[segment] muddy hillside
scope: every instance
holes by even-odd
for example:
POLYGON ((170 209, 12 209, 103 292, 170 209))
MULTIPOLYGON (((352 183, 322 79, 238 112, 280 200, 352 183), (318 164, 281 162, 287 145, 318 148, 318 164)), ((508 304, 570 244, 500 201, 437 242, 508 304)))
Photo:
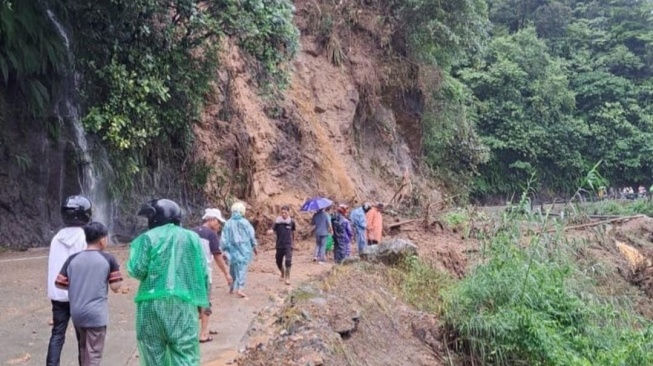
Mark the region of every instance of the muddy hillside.
POLYGON ((391 65, 381 44, 384 30, 374 26, 377 12, 358 6, 358 29, 343 28, 331 35, 337 39, 337 50, 333 50, 333 39, 327 40, 317 34, 314 23, 323 21, 324 13, 341 11, 310 1, 296 1, 295 23, 301 32, 301 49, 291 65, 292 72, 289 86, 281 101, 272 102, 260 94, 254 71, 248 65, 248 59, 239 47, 229 42, 221 54, 223 68, 215 74, 219 83, 201 122, 195 129, 197 138, 196 155, 215 169, 210 172, 204 191, 211 201, 223 204, 234 192, 241 197, 249 197, 251 203, 263 217, 269 217, 279 204, 299 205, 306 197, 320 194, 351 205, 366 201, 381 201, 410 206, 438 202, 441 196, 435 186, 428 184, 421 174, 421 134, 419 130, 420 96, 413 90, 402 91, 385 87, 391 65))

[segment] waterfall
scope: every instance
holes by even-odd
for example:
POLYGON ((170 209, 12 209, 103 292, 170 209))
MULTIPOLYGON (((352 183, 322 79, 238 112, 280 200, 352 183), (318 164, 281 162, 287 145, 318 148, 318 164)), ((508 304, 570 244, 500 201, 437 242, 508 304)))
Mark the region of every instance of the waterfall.
MULTIPOLYGON (((84 195, 91 199, 93 206, 93 220, 104 223, 110 230, 112 226, 112 208, 107 196, 106 184, 102 180, 92 155, 80 115, 78 102, 78 78, 74 68, 75 64, 75 59, 72 51, 70 38, 66 30, 51 10, 47 9, 47 15, 64 43, 67 57, 67 63, 62 75, 61 89, 55 107, 54 111, 59 120, 72 126, 78 148, 81 153, 81 167, 80 186, 84 195)), ((104 161, 105 165, 110 168, 108 161, 104 161)), ((106 154, 101 154, 103 159, 106 160, 106 154)))

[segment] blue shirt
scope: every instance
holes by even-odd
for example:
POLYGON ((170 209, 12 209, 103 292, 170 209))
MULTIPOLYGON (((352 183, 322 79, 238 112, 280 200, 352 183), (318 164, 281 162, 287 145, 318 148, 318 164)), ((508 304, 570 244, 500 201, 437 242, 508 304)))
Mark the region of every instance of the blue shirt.
POLYGON ((315 236, 325 236, 329 235, 329 229, 331 226, 331 222, 330 224, 331 219, 329 215, 323 210, 318 212, 314 215, 312 219, 311 224, 315 226, 315 236))

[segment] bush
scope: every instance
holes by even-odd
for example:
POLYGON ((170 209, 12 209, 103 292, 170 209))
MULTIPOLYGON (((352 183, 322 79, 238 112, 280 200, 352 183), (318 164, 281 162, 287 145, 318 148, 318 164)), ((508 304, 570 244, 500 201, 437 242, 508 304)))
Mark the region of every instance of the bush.
POLYGON ((390 273, 390 280, 406 302, 420 310, 435 313, 440 313, 442 308, 441 294, 443 289, 451 285, 452 282, 450 276, 436 269, 430 264, 421 260, 418 256, 407 257, 405 262, 396 268, 389 269, 390 273))
POLYGON ((488 258, 466 278, 443 294, 443 318, 450 334, 456 334, 455 348, 469 356, 475 362, 503 365, 648 365, 653 364, 653 354, 649 351, 653 345, 653 328, 651 322, 634 317, 587 290, 593 289, 590 280, 568 259, 573 257, 573 249, 559 237, 535 236, 527 247, 520 246, 521 230, 515 225, 504 224, 486 244, 488 258))

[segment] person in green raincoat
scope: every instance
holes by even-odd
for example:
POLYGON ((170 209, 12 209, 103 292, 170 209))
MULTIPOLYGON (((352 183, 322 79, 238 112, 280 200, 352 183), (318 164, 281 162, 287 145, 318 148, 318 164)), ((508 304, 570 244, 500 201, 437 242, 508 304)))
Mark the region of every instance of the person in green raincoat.
POLYGON ((209 306, 207 290, 207 272, 205 259, 199 236, 195 233, 180 227, 181 217, 181 209, 173 200, 159 199, 144 204, 137 215, 147 217, 149 230, 138 237, 131 243, 129 260, 127 264, 128 273, 141 282, 135 298, 136 306, 136 333, 141 366, 196 366, 200 364, 198 308, 209 306))
POLYGON ((231 217, 224 225, 221 235, 221 249, 229 255, 230 274, 233 280, 230 289, 230 293, 235 293, 242 298, 248 298, 243 291, 245 284, 246 276, 249 264, 257 253, 257 243, 254 229, 248 220, 244 216, 247 208, 243 202, 235 202, 231 208, 231 217))

